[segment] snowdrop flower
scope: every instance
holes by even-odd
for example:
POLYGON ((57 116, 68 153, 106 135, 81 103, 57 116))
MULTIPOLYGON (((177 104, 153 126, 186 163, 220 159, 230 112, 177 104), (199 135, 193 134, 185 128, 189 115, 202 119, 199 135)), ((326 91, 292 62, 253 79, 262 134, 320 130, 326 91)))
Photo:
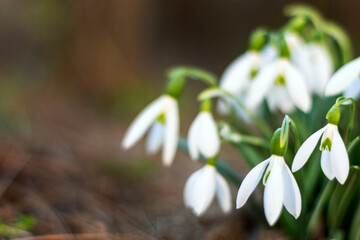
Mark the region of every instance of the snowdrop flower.
POLYGON ((283 204, 288 212, 296 218, 300 215, 301 209, 301 197, 299 189, 295 179, 290 170, 286 164, 283 156, 271 155, 271 157, 254 167, 248 174, 243 181, 240 187, 237 195, 236 206, 239 209, 244 205, 262 178, 265 187, 264 194, 264 208, 266 219, 270 225, 274 225, 280 216, 283 204))
POLYGON ((325 175, 329 180, 333 180, 335 177, 342 185, 346 180, 349 173, 349 159, 347 151, 343 141, 339 133, 337 125, 339 121, 340 117, 340 111, 339 107, 333 107, 328 114, 328 124, 324 127, 313 134, 304 142, 297 152, 292 165, 292 171, 295 172, 302 168, 307 161, 314 150, 321 136, 322 136, 320 144, 321 158, 321 167, 325 175))
POLYGON ((360 95, 360 56, 346 64, 342 67, 332 76, 327 85, 325 91, 325 96, 331 96, 339 94, 344 92, 344 97, 357 99, 360 95))
POLYGON ((291 57, 293 63, 304 73, 308 89, 312 92, 322 96, 324 95, 325 87, 333 72, 333 64, 329 53, 323 44, 314 42, 302 46, 292 52, 291 57))
MULTIPOLYGON (((232 62, 225 70, 220 80, 220 88, 229 92, 235 96, 238 96, 241 100, 244 96, 244 91, 246 91, 251 81, 258 72, 260 68, 266 65, 277 57, 278 53, 275 47, 270 44, 265 45, 267 41, 267 32, 261 29, 254 33, 250 39, 250 43, 249 50, 239 57, 232 62)), ((228 102, 219 101, 217 106, 219 113, 225 115, 230 113, 229 105, 238 106, 228 102)), ((241 108, 235 108, 236 112, 242 117, 246 120, 248 120, 248 118, 241 108)))
POLYGON ((236 206, 237 208, 241 208, 246 202, 262 178, 265 187, 264 194, 264 208, 266 219, 270 225, 274 225, 281 215, 282 207, 284 205, 288 212, 296 218, 299 217, 301 210, 301 197, 299 189, 295 179, 287 165, 283 156, 285 155, 287 147, 287 138, 284 145, 280 144, 281 129, 277 129, 272 137, 270 150, 271 154, 270 158, 260 163, 253 168, 244 179, 240 187, 237 195, 236 206))
POLYGON ((288 58, 283 57, 270 64, 263 68, 255 78, 249 88, 246 100, 246 105, 251 109, 253 109, 261 103, 264 98, 267 98, 269 106, 274 111, 277 107, 284 113, 288 113, 292 111, 294 105, 304 112, 308 112, 311 108, 311 97, 305 84, 305 80, 301 72, 290 63, 288 58))
POLYGON ((185 206, 191 209, 195 215, 200 216, 204 214, 211 204, 216 194, 221 209, 224 213, 228 213, 232 209, 232 205, 231 194, 230 188, 227 182, 222 175, 218 173, 216 169, 213 165, 208 164, 203 167, 192 174, 188 179, 185 185, 184 190, 184 200, 185 206))
POLYGON ((171 165, 176 153, 179 130, 179 116, 177 99, 166 94, 161 96, 150 104, 143 110, 139 114, 132 123, 128 129, 123 140, 122 145, 126 150, 131 147, 140 140, 149 128, 151 127, 147 143, 147 151, 150 153, 154 153, 163 145, 162 161, 165 166, 171 165))
POLYGON ((189 151, 190 155, 193 160, 197 160, 200 153, 206 157, 206 158, 210 158, 214 156, 218 153, 220 147, 220 143, 218 131, 216 123, 210 111, 200 111, 200 112, 195 119, 191 125, 189 129, 188 136, 188 141, 189 151))

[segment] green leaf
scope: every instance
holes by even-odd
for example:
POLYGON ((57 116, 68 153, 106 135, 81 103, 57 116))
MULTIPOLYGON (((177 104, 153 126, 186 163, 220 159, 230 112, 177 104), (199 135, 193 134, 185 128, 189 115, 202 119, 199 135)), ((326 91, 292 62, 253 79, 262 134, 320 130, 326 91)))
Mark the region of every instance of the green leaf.
POLYGON ((342 185, 338 183, 332 195, 331 199, 329 203, 328 216, 327 220, 330 228, 334 229, 338 229, 341 225, 347 212, 351 206, 350 204, 358 192, 360 185, 360 166, 351 166, 350 171, 347 181, 342 185))
POLYGON ((341 51, 340 56, 342 61, 341 64, 342 65, 353 59, 353 47, 350 39, 347 33, 338 25, 334 23, 328 21, 322 25, 323 30, 327 36, 333 39, 339 46, 341 51))
POLYGON ((355 209, 355 214, 352 220, 351 227, 350 225, 349 239, 360 239, 360 208, 360 204, 358 204, 356 210, 355 209))
POLYGON ((333 180, 333 182, 328 181, 322 191, 318 196, 315 206, 311 212, 311 216, 310 216, 306 230, 307 239, 311 237, 319 222, 321 218, 321 214, 323 211, 326 204, 329 200, 332 195, 333 189, 335 188, 336 184, 333 180))

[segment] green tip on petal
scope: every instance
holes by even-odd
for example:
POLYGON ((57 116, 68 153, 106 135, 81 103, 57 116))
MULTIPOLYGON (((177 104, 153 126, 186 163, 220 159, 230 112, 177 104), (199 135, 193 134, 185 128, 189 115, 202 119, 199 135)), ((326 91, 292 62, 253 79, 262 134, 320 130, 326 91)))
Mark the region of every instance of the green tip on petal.
POLYGON ((325 150, 330 152, 331 151, 332 143, 331 139, 330 138, 326 138, 321 144, 320 150, 321 149, 323 151, 325 150))

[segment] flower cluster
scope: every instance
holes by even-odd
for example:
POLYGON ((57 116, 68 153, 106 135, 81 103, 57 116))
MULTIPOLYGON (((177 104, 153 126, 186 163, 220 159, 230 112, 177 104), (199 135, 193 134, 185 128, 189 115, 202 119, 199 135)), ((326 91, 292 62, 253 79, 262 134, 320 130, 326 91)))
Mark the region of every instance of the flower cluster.
MULTIPOLYGON (((353 163, 348 155, 360 139, 357 137, 350 142, 354 127, 355 109, 355 101, 360 95, 360 58, 350 61, 347 44, 344 44, 345 35, 340 28, 324 19, 315 11, 307 7, 297 7, 287 9, 291 20, 280 31, 257 30, 250 36, 249 49, 226 68, 218 84, 215 76, 201 69, 184 67, 175 68, 169 72, 166 92, 144 109, 135 119, 125 134, 122 145, 127 149, 131 147, 145 135, 146 131, 150 129, 145 147, 149 154, 154 154, 163 146, 162 158, 164 166, 170 166, 174 160, 178 146, 188 152, 192 160, 197 161, 201 159, 205 165, 190 175, 185 184, 184 191, 185 206, 191 209, 195 215, 202 216, 210 206, 216 196, 221 210, 225 213, 229 213, 233 206, 232 192, 228 181, 235 183, 239 188, 236 200, 236 208, 242 208, 261 181, 264 187, 263 203, 266 219, 269 225, 274 225, 281 217, 283 206, 295 219, 303 217, 302 222, 310 222, 301 229, 305 232, 311 232, 324 205, 319 206, 314 203, 323 204, 330 201, 329 194, 332 190, 332 182, 339 189, 347 184, 347 179, 354 175, 359 169, 349 166, 353 163), (188 80, 199 80, 210 86, 199 94, 200 110, 189 128, 186 141, 179 136, 179 119, 178 100, 188 80), (224 161, 219 158, 221 144, 225 143, 230 143, 241 152, 245 160, 252 168, 243 179, 224 161), (218 114, 234 117, 235 121, 215 120, 212 104, 216 97, 218 114), (285 115, 281 127, 276 129, 279 115, 278 110, 285 115), (317 198, 316 193, 326 182, 326 187, 317 198), (331 107, 334 99, 327 97, 342 94, 331 107), (320 157, 313 151, 319 143, 320 157), (325 126, 312 134, 310 134, 321 126, 325 126), (321 176, 320 166, 326 178, 321 176), (307 139, 301 144, 300 138, 307 139), (293 144, 294 150, 287 149, 293 144), (231 122, 239 122, 238 126, 231 122)), ((355 194, 343 194, 335 192, 344 202, 353 200, 355 194)), ((354 236, 360 236, 360 232, 354 228, 354 236)), ((343 206, 339 211, 345 216, 343 206)), ((360 223, 360 204, 358 218, 360 223)))

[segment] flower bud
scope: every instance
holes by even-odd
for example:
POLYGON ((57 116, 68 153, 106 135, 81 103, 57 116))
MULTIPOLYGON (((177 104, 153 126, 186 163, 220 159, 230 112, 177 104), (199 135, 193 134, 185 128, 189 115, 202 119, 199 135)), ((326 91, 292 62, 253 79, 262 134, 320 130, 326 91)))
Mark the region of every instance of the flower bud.
POLYGON ((272 155, 283 156, 284 156, 287 150, 288 142, 287 138, 285 142, 285 143, 282 147, 280 143, 281 133, 281 128, 278 128, 274 133, 271 140, 270 147, 270 151, 272 155))

